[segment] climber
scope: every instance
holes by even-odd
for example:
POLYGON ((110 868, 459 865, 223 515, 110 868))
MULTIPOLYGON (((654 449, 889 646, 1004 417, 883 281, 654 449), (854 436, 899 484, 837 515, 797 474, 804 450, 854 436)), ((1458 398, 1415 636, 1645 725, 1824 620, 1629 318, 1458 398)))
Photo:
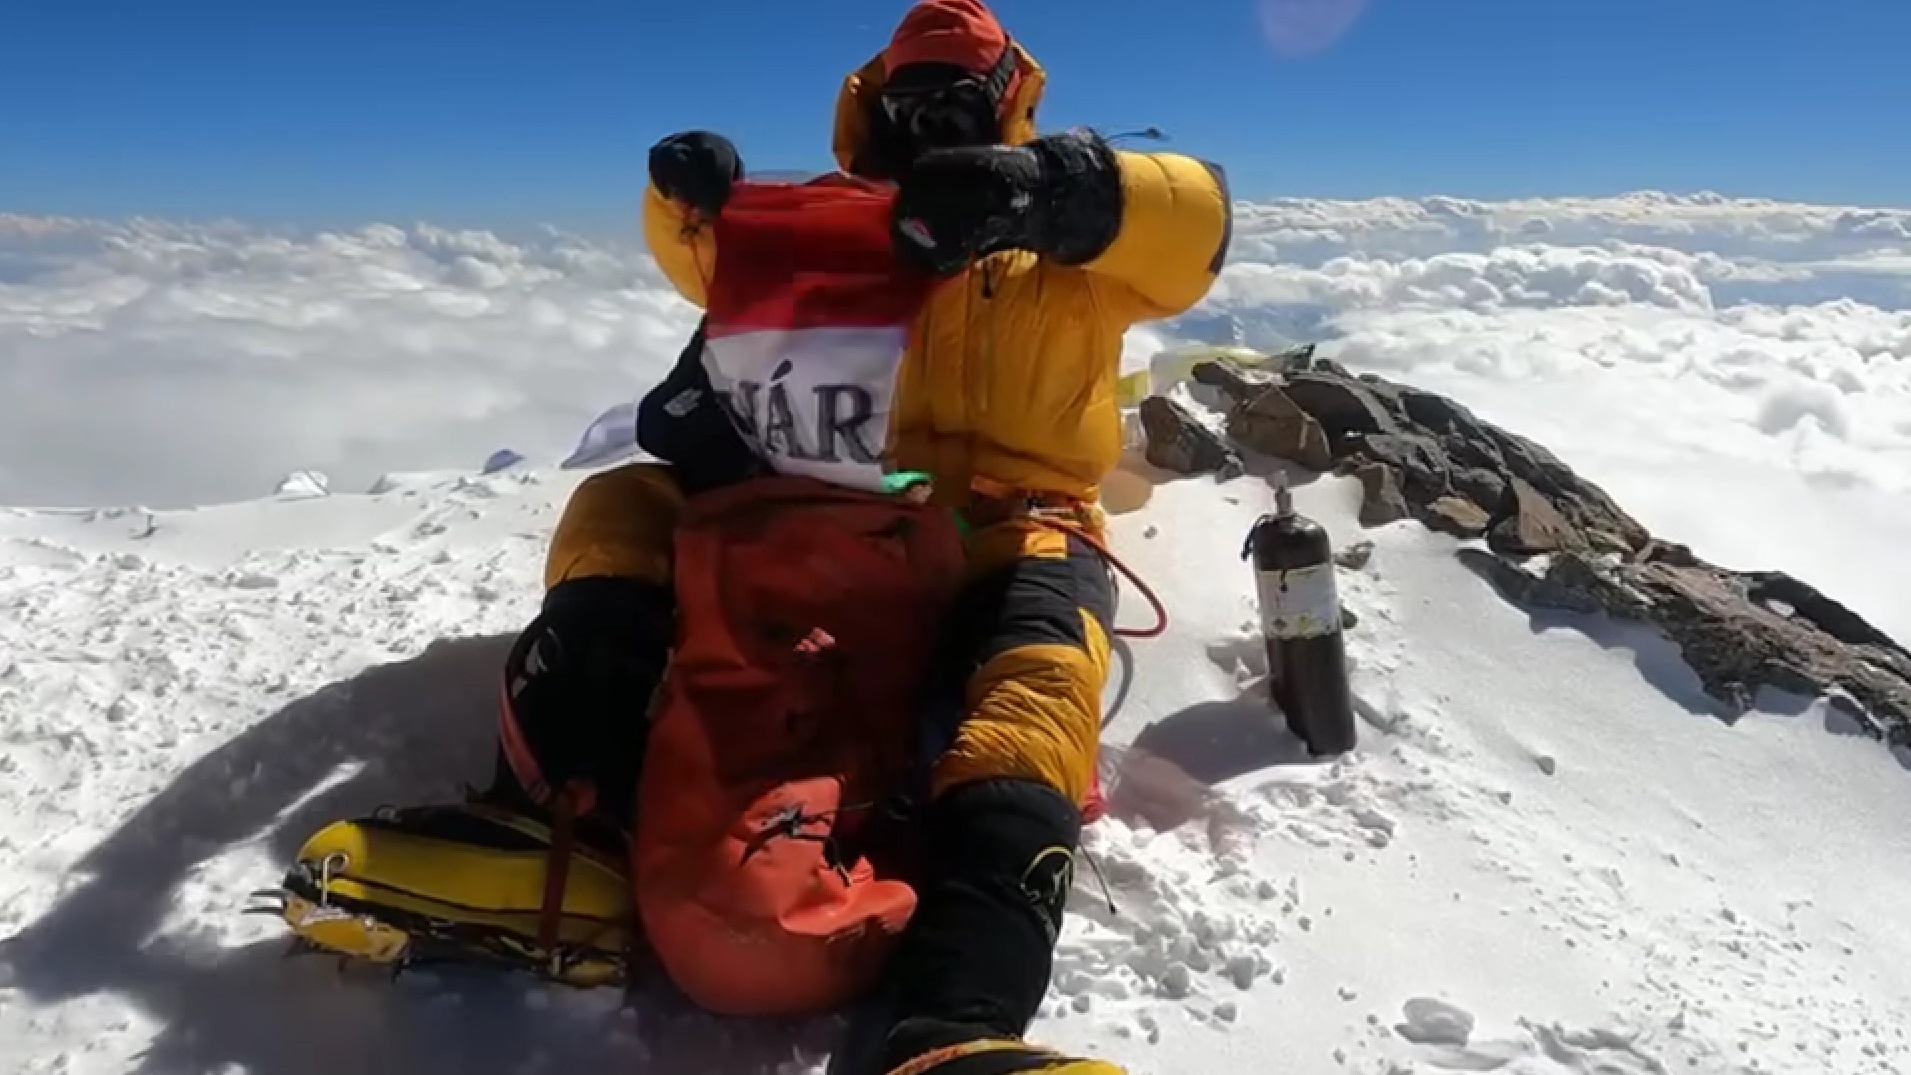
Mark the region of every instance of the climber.
MULTIPOLYGON (((927 874, 885 980, 887 1021, 873 1071, 895 1075, 1003 1075, 1020 1072, 1120 1075, 1114 1064, 1059 1055, 1022 1040, 1047 987, 1096 758, 1116 588, 1103 556, 1099 485, 1122 453, 1115 387, 1123 333, 1133 324, 1186 311, 1215 281, 1231 236, 1230 201, 1220 168, 1181 154, 1117 150, 1088 130, 1038 135, 1034 121, 1046 74, 979 0, 920 0, 905 15, 885 48, 845 80, 836 99, 833 154, 844 173, 894 186, 896 249, 946 282, 927 298, 902 359, 880 445, 888 468, 931 474, 930 504, 957 511, 967 527, 965 584, 949 622, 947 661, 961 671, 946 700, 921 830, 927 874)), ((504 675, 523 753, 533 754, 545 776, 587 772, 596 783, 594 831, 629 831, 637 771, 620 761, 642 754, 646 707, 668 665, 677 599, 671 588, 673 536, 689 495, 776 467, 736 432, 737 408, 714 391, 694 339, 675 371, 644 400, 639 440, 663 462, 628 464, 586 478, 568 501, 548 549, 543 607, 514 645, 504 675)), ((716 253, 711 226, 744 173, 739 149, 717 133, 688 131, 654 145, 643 209, 645 236, 665 275, 688 300, 705 305, 716 253)), ((505 760, 483 801, 532 815, 536 810, 505 760)))
MULTIPOLYGON (((1123 332, 1137 321, 1173 315, 1199 301, 1220 268, 1230 229, 1229 199, 1219 169, 1182 155, 1115 151, 1089 132, 1036 136, 1033 121, 1045 74, 977 0, 924 0, 908 12, 887 48, 847 79, 837 100, 834 155, 846 172, 897 183, 900 219, 925 225, 935 268, 966 273, 964 282, 932 298, 904 368, 888 434, 895 467, 935 474, 934 500, 959 509, 971 524, 969 593, 955 620, 966 625, 967 707, 935 769, 919 904, 889 971, 891 1022, 876 1070, 962 1075, 986 1071, 1114 1072, 1112 1064, 1059 1057, 1021 1041, 1046 989, 1099 733, 1114 597, 1113 584, 1090 540, 1029 516, 1050 511, 1100 538, 1097 486, 1121 453, 1114 387, 1123 332)), ((667 520, 678 498, 665 467, 633 466, 592 478, 553 544, 559 574, 590 585, 611 574, 633 589, 662 580, 661 543, 643 541, 631 519, 667 520)), ((730 181, 744 172, 736 148, 712 133, 668 137, 654 149, 644 225, 652 251, 678 290, 699 301, 714 252, 699 219, 721 210, 730 181)))

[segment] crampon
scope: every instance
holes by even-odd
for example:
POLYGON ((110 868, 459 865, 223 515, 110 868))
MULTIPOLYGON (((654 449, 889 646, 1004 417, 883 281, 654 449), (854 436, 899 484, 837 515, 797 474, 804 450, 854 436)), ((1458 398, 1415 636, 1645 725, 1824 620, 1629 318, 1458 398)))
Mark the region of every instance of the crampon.
POLYGON ((467 963, 525 972, 547 981, 581 987, 624 984, 628 976, 631 948, 638 934, 621 856, 581 840, 555 840, 548 825, 509 811, 474 803, 385 809, 367 817, 333 822, 310 837, 278 887, 256 891, 246 912, 279 916, 294 933, 291 953, 328 953, 340 957, 342 965, 358 962, 387 966, 393 975, 426 964, 467 963), (556 864, 555 846, 567 857, 559 869, 560 891, 553 891, 549 871, 556 864))

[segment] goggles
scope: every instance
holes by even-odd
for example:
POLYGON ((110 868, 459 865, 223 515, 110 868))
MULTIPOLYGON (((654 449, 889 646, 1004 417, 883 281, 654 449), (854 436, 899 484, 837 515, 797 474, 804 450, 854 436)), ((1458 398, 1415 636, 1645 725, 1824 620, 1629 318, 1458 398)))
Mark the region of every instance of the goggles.
POLYGON ((1000 139, 999 109, 1016 66, 1013 48, 1005 48, 1002 56, 986 77, 967 76, 920 87, 885 88, 880 95, 880 105, 889 124, 920 146, 947 147, 961 145, 990 144, 1000 139))
POLYGON ((890 125, 920 147, 944 147, 993 143, 997 126, 993 104, 977 82, 966 80, 962 83, 939 89, 882 95, 881 104, 890 125))

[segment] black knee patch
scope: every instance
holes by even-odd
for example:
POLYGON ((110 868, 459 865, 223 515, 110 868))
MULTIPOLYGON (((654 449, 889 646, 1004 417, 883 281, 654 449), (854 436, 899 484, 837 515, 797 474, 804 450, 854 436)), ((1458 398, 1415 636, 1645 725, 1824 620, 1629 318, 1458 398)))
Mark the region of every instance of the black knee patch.
POLYGON ((1024 645, 1059 644, 1087 648, 1084 612, 1096 618, 1104 633, 1111 633, 1118 591, 1110 568, 1096 550, 1071 533, 1066 558, 1023 558, 968 584, 950 614, 941 652, 925 693, 922 712, 923 761, 926 767, 952 743, 966 714, 968 681, 986 662, 1011 649, 1024 645))
POLYGON ((541 610, 608 627, 627 625, 633 630, 654 632, 665 627, 675 600, 668 588, 634 578, 604 575, 568 578, 551 587, 542 599, 541 610))
MULTIPOLYGON (((1048 985, 1055 946, 1071 884, 1081 824, 1079 810, 1053 789, 1031 780, 986 780, 952 789, 930 806, 924 832, 927 875, 918 885, 919 904, 891 965, 897 1027, 938 1023, 985 1027, 995 1036, 1020 1036, 1034 1018, 1048 985)), ((884 1049, 892 1066, 919 1051, 919 1043, 895 1039, 884 1049)))
POLYGON ((635 789, 648 729, 648 709, 666 663, 671 640, 672 606, 667 589, 626 577, 586 577, 563 581, 547 592, 542 611, 521 633, 503 669, 516 731, 535 762, 538 778, 548 794, 573 779, 585 779, 596 791, 599 804, 615 821, 626 821, 635 801, 635 789))

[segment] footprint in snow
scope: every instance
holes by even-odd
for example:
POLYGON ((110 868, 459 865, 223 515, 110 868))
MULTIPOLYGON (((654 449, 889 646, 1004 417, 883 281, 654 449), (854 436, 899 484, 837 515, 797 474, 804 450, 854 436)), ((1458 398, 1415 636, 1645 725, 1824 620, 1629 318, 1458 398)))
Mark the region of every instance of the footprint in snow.
POLYGON ((1418 1060, 1443 1071, 1516 1072, 1525 1075, 1663 1075, 1670 1070, 1660 1059, 1641 1050, 1634 1037, 1606 1028, 1569 1028, 1557 1024, 1541 1025, 1521 1017, 1516 1021, 1521 1033, 1505 1039, 1473 1041, 1473 1014, 1445 1002, 1429 998, 1416 998, 1405 1006, 1406 1020, 1394 1028, 1403 1038, 1420 1046, 1418 1060))
POLYGON ((1258 633, 1250 634, 1245 633, 1236 637, 1218 640, 1208 643, 1206 650, 1208 658, 1217 668, 1241 682, 1266 675, 1268 670, 1265 643, 1258 633))
POLYGON ((1439 999, 1421 997, 1408 1000, 1403 1007, 1404 1021, 1394 1028, 1403 1039, 1420 1044, 1438 1044, 1465 1046, 1469 1040, 1475 1025, 1475 1017, 1464 1009, 1439 999))

